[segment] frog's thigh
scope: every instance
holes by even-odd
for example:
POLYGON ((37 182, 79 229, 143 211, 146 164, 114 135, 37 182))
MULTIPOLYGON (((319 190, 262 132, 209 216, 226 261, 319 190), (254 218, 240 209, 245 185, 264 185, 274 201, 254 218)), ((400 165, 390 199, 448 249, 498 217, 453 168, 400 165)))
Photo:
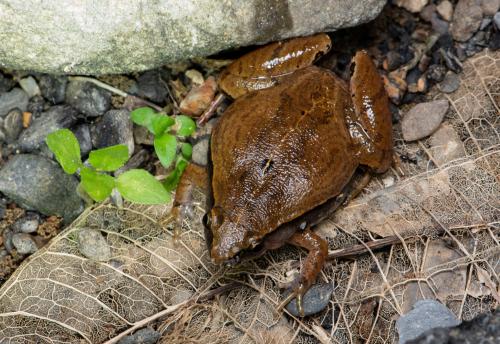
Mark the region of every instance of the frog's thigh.
POLYGON ((348 117, 349 128, 352 138, 359 144, 360 160, 360 164, 367 166, 379 173, 384 172, 390 167, 392 160, 392 118, 390 110, 388 97, 384 87, 383 81, 370 57, 363 51, 359 51, 353 59, 354 69, 350 84, 351 94, 354 107, 354 112, 348 117))
POLYGON ((192 196, 194 187, 198 187, 206 192, 209 188, 209 180, 208 173, 206 168, 192 163, 190 163, 186 168, 180 179, 176 192, 172 210, 172 215, 177 225, 175 230, 177 235, 184 218, 189 215, 193 207, 192 200, 192 196))
POLYGON ((304 248, 309 251, 301 270, 301 274, 299 283, 303 285, 304 291, 308 289, 315 281, 317 276, 321 270, 328 255, 328 246, 326 241, 309 229, 302 231, 296 232, 286 241, 290 244, 304 248))

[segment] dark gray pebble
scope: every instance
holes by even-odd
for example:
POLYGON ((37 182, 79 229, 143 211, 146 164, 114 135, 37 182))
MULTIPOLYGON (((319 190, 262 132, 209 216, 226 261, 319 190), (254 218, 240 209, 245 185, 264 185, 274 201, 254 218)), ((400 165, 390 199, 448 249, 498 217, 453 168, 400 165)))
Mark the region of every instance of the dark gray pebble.
POLYGON ((111 96, 109 92, 89 82, 74 81, 70 81, 67 87, 65 97, 67 103, 88 117, 97 117, 102 115, 111 108, 111 96))
POLYGON ((67 77, 63 76, 55 76, 44 74, 39 77, 39 86, 42 93, 43 97, 49 101, 53 104, 58 104, 63 102, 65 98, 66 87, 68 82, 67 77))
POLYGON ((129 152, 129 156, 133 154, 134 148, 133 125, 130 117, 130 113, 126 110, 111 110, 90 126, 92 143, 94 148, 102 148, 119 144, 124 144, 128 146, 129 152))
POLYGON ((29 98, 26 92, 19 88, 13 88, 10 92, 4 93, 0 95, 0 117, 4 117, 8 114, 10 110, 17 108, 22 111, 26 111, 27 109, 29 98))
POLYGON ((23 128, 23 124, 22 120, 23 114, 19 109, 13 109, 8 113, 3 122, 4 131, 6 143, 12 143, 17 139, 21 132, 23 128))
POLYGON ((92 149, 92 145, 89 126, 85 123, 84 123, 75 127, 73 131, 80 145, 81 157, 87 156, 92 149))
POLYGON ((28 105, 27 111, 31 112, 32 113, 34 117, 38 116, 40 113, 48 109, 49 107, 45 100, 42 96, 38 95, 33 97, 29 100, 28 105))
POLYGON ((458 326, 450 328, 435 328, 426 332, 416 339, 406 342, 409 344, 440 344, 444 343, 455 344, 469 343, 482 344, 495 344, 500 343, 500 310, 497 310, 492 313, 481 314, 469 321, 465 321, 458 326))
POLYGON ((41 147, 45 145, 46 136, 50 133, 60 129, 71 127, 77 120, 77 112, 69 106, 64 105, 52 106, 47 112, 40 114, 40 117, 36 118, 28 128, 22 132, 18 140, 20 147, 23 152, 30 152, 41 149, 41 147))
POLYGON ((157 70, 151 70, 144 73, 140 75, 137 81, 137 94, 141 97, 146 98, 156 103, 164 103, 167 98, 168 92, 164 82, 163 83, 162 78, 161 71, 157 70))
POLYGON ((396 326, 399 336, 399 343, 403 344, 410 340, 415 339, 427 330, 440 327, 449 327, 458 325, 460 322, 452 312, 445 306, 439 302, 434 300, 420 300, 415 303, 412 310, 406 314, 401 316, 396 322, 396 326))
MULTIPOLYGON (((333 286, 329 283, 324 284, 316 284, 311 287, 306 293, 303 297, 302 303, 303 301, 304 316, 312 315, 320 312, 327 307, 333 292, 333 286)), ((292 315, 296 316, 300 316, 298 312, 296 303, 296 299, 294 299, 285 307, 292 315)), ((282 297, 286 297, 290 291, 289 291, 282 297)))
POLYGON ((119 341, 118 344, 155 344, 160 338, 160 333, 150 328, 144 328, 135 332, 135 333, 124 338, 119 341))
POLYGON ((46 158, 40 156, 29 154, 19 154, 14 156, 4 165, 0 171, 0 191, 19 205, 27 209, 37 210, 39 212, 46 215, 58 215, 63 217, 66 223, 71 221, 83 211, 84 207, 83 202, 77 194, 76 191, 78 184, 76 177, 66 174, 57 163, 46 158))
POLYGON ((0 72, 0 94, 3 93, 7 92, 14 87, 15 83, 13 79, 9 77, 5 76, 0 72))
POLYGON ((438 86, 439 90, 445 93, 451 93, 455 91, 459 88, 460 84, 460 78, 457 74, 452 72, 448 72, 442 82, 438 84, 438 86))

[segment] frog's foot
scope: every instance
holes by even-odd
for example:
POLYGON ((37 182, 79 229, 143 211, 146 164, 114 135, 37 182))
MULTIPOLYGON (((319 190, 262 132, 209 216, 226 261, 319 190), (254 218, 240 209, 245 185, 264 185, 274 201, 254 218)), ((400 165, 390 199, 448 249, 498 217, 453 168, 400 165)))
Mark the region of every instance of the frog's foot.
POLYGON ((294 233, 287 241, 290 244, 307 249, 309 252, 303 265, 301 270, 301 274, 294 282, 292 286, 292 293, 287 297, 279 308, 289 303, 293 298, 297 298, 297 308, 300 315, 304 317, 304 312, 302 302, 303 295, 307 292, 316 279, 321 270, 328 255, 328 246, 326 241, 318 236, 308 228, 301 232, 294 233))
POLYGON ((205 168, 196 164, 190 163, 186 168, 179 182, 176 192, 171 213, 174 220, 174 240, 177 241, 180 237, 183 221, 192 216, 194 207, 192 195, 194 187, 196 186, 205 190, 208 190, 208 175, 205 168))

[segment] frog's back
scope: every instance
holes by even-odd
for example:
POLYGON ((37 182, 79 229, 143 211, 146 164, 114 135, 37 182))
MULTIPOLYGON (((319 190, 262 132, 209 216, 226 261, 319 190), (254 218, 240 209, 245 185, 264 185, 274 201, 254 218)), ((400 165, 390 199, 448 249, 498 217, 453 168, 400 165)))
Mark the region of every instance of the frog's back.
POLYGON ((226 111, 213 133, 211 148, 213 167, 212 186, 215 206, 221 207, 226 215, 234 221, 249 227, 257 239, 339 194, 356 169, 357 163, 352 153, 353 147, 345 121, 345 112, 353 110, 347 85, 332 73, 316 67, 309 67, 293 74, 278 86, 249 94, 236 100, 226 111))

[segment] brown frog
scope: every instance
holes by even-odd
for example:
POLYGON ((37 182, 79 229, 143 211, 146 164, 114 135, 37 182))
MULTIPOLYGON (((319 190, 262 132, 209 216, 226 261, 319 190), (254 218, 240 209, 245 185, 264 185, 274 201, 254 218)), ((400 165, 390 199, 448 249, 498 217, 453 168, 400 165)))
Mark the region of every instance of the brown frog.
POLYGON ((353 59, 353 72, 349 84, 328 70, 309 65, 321 54, 328 50, 330 41, 327 35, 322 34, 269 45, 248 54, 236 61, 223 72, 219 84, 225 92, 238 98, 228 107, 214 129, 211 137, 209 179, 197 165, 190 164, 180 181, 173 210, 179 225, 190 206, 190 189, 194 184, 207 183, 211 194, 206 221, 207 242, 212 260, 216 263, 237 263, 243 252, 258 255, 287 243, 305 248, 309 253, 301 269, 301 274, 293 285, 291 297, 297 297, 298 310, 302 314, 302 296, 314 282, 324 263, 328 253, 327 243, 310 229, 326 217, 346 199, 348 192, 354 189, 351 182, 356 171, 385 172, 392 162, 392 130, 388 99, 381 79, 372 61, 364 51, 358 52, 353 59))

